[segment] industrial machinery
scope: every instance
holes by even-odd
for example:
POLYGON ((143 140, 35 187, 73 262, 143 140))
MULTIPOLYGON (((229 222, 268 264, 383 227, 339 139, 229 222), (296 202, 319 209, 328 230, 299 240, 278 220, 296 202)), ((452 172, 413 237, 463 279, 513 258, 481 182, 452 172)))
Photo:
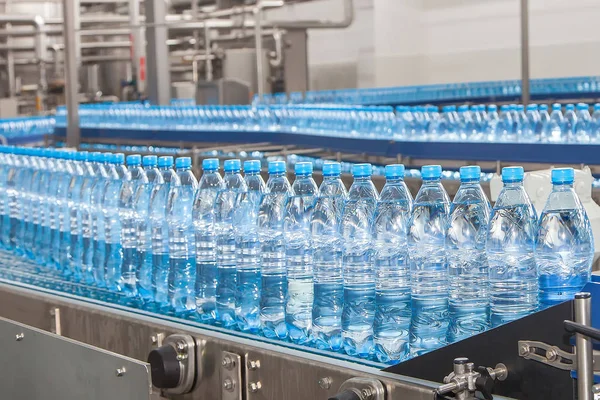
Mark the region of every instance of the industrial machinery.
MULTIPOLYGON (((242 101, 247 104, 255 93, 306 91, 308 87, 307 30, 349 27, 353 20, 353 0, 344 0, 344 14, 339 21, 276 19, 272 12, 296 2, 275 0, 251 2, 233 1, 212 1, 116 0, 106 1, 80 0, 66 2, 72 9, 64 9, 62 0, 49 0, 42 3, 35 0, 5 0, 0 6, 0 62, 5 67, 0 74, 0 97, 17 98, 21 113, 43 112, 65 102, 64 86, 69 80, 62 70, 66 59, 63 20, 74 10, 75 36, 73 40, 77 69, 76 73, 78 100, 84 102, 126 100, 150 97, 157 103, 168 104, 172 84, 186 83, 204 87, 212 81, 242 82, 249 94, 242 101)), ((217 84, 218 91, 230 90, 230 85, 217 84)), ((227 92, 218 98, 228 99, 227 92)), ((187 93, 190 99, 197 96, 187 93)))
POLYGON ((598 304, 592 305, 592 298, 600 298, 600 291, 595 283, 589 284, 575 299, 394 366, 387 366, 369 361, 251 336, 193 322, 68 295, 3 279, 0 284, 0 348, 10 362, 10 368, 4 368, 0 378, 4 393, 12 399, 38 398, 41 391, 49 398, 74 399, 89 398, 134 399, 164 398, 181 399, 334 399, 338 400, 431 399, 566 399, 571 398, 590 400, 599 387, 594 386, 594 359, 591 338, 600 339, 600 331, 592 327, 597 325, 598 304))

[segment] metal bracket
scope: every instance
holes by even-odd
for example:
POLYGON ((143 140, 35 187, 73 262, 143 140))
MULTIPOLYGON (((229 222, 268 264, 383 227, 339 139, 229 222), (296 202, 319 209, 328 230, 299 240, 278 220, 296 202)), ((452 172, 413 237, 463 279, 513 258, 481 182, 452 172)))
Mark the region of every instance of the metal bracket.
POLYGON ((171 345, 176 349, 181 368, 181 378, 177 388, 171 389, 167 389, 166 392, 172 394, 181 394, 190 392, 194 384, 196 373, 196 354, 198 350, 194 339, 191 335, 177 334, 173 334, 164 339, 164 345, 171 345))
POLYGON ((242 357, 237 354, 225 351, 221 351, 221 356, 220 378, 221 382, 221 400, 242 400, 242 392, 241 388, 243 387, 242 376, 242 357))
POLYGON ((576 355, 565 351, 555 346, 549 345, 545 343, 536 341, 518 341, 518 355, 526 359, 529 359, 564 370, 573 370, 577 369, 577 362, 576 355))
POLYGON ((60 335, 62 335, 61 320, 60 313, 60 309, 57 307, 53 307, 55 308, 50 309, 50 331, 55 334, 60 335))

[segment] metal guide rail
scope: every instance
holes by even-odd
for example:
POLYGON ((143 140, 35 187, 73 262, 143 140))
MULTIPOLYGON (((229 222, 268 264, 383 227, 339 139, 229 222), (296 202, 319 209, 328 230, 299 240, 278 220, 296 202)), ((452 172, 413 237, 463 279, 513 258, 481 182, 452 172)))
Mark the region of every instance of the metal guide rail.
MULTIPOLYGON (((592 328, 589 295, 570 301, 383 370, 381 364, 352 360, 347 357, 254 337, 196 323, 69 295, 2 279, 0 283, 0 317, 26 324, 28 328, 46 331, 123 356, 150 363, 154 393, 176 399, 337 399, 341 400, 428 399, 562 399, 574 398, 574 386, 570 371, 577 371, 579 399, 589 399, 593 390, 591 337, 600 337, 600 331, 592 328), (573 346, 565 332, 565 324, 568 331, 576 334, 577 351, 573 352, 573 346)), ((23 345, 11 334, 9 340, 0 338, 0 345, 23 345)), ((586 287, 600 300, 600 290, 592 283, 586 287)), ((106 368, 102 363, 88 365, 87 369, 106 368)), ((14 364, 22 368, 27 366, 22 362, 14 364)))

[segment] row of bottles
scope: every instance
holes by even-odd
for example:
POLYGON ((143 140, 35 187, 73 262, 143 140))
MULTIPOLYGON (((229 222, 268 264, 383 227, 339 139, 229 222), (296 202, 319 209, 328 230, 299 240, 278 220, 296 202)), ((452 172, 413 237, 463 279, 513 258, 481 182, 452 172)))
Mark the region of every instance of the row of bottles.
POLYGON ((259 160, 244 161, 235 159, 224 161, 224 177, 219 172, 219 159, 205 159, 199 183, 191 170, 191 158, 129 155, 117 154, 0 147, 0 242, 4 250, 32 261, 35 281, 56 290, 65 290, 64 282, 84 288, 83 295, 249 333, 389 363, 424 353, 526 315, 538 309, 567 300, 589 280, 594 249, 589 220, 573 188, 574 170, 567 168, 552 170, 553 191, 539 220, 522 184, 522 167, 503 168, 504 188, 492 210, 481 187, 479 166, 461 167, 461 185, 452 204, 441 183, 442 168, 434 165, 421 168, 423 184, 414 201, 404 181, 404 165, 389 165, 385 167, 386 184, 380 195, 371 181, 371 164, 355 164, 352 169, 354 181, 348 193, 340 177, 341 165, 333 162, 324 163, 320 189, 312 178, 312 163, 296 162, 294 184, 288 182, 285 161, 269 162, 269 181, 263 182, 259 160))

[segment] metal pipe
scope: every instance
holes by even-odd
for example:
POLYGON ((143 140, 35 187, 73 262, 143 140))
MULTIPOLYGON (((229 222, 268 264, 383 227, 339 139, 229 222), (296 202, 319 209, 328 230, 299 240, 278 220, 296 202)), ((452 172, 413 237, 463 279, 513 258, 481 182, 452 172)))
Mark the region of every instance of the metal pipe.
MULTIPOLYGON (((90 42, 82 43, 80 47, 82 49, 100 49, 123 48, 131 48, 132 43, 128 41, 123 41, 119 42, 90 42)), ((35 47, 30 45, 0 45, 0 51, 30 51, 35 49, 35 47)), ((46 46, 48 49, 57 50, 64 50, 64 44, 54 44, 46 46)))
MULTIPOLYGON (((35 31, 35 48, 36 62, 38 63, 39 73, 39 79, 38 90, 36 96, 36 110, 41 113, 44 108, 44 95, 47 89, 47 82, 44 61, 46 57, 46 37, 43 31, 45 26, 45 21, 40 15, 12 15, 4 14, 0 16, 0 23, 5 23, 20 25, 30 25, 34 27, 35 31)), ((14 59, 12 63, 14 66, 14 59)), ((11 64, 9 59, 8 62, 11 64)))
POLYGON ((530 81, 529 58, 529 19, 528 0, 520 0, 521 30, 521 62, 522 92, 521 96, 523 105, 527 105, 530 100, 530 81))
MULTIPOLYGON (((14 59, 14 55, 11 50, 6 54, 7 68, 8 86, 9 96, 12 97, 16 95, 16 77, 14 59)), ((6 0, 4 10, 5 14, 10 12, 11 0, 6 0)), ((12 45, 12 38, 7 37, 6 41, 6 45, 12 45)), ((9 23, 6 24, 7 29, 11 29, 12 25, 9 23)))
MULTIPOLYGON (((213 80, 213 68, 212 61, 209 57, 211 54, 211 47, 210 30, 208 26, 205 26, 204 33, 206 63, 205 70, 205 79, 208 83, 213 80)), ((194 61, 198 61, 195 58, 194 61)))
MULTIPOLYGON (((577 332, 575 336, 576 346, 577 372, 577 395, 578 400, 591 400, 594 398, 592 393, 593 377, 593 356, 592 339, 577 332)), ((575 294, 574 306, 575 322, 591 327, 591 294, 586 292, 575 294)))
POLYGON ((67 146, 72 147, 78 147, 80 143, 80 134, 78 104, 78 83, 77 54, 76 39, 75 35, 76 31, 76 18, 75 14, 79 14, 78 0, 63 0, 64 39, 65 47, 65 88, 67 107, 67 146))
POLYGON ((131 58, 128 56, 123 56, 103 55, 97 55, 93 56, 83 56, 81 59, 82 63, 87 63, 108 62, 112 62, 131 61, 131 58))
POLYGON ((277 68, 281 66, 283 62, 283 33, 279 30, 273 31, 273 37, 275 45, 275 54, 276 54, 275 58, 270 60, 270 66, 277 68))
POLYGON ((53 65, 53 76, 55 77, 59 76, 59 74, 60 62, 58 53, 62 49, 61 45, 55 44, 49 47, 53 51, 54 57, 53 55, 54 60, 53 65))
POLYGON ((249 14, 254 13, 256 8, 259 7, 262 9, 272 8, 276 8, 284 6, 285 2, 281 0, 259 0, 256 5, 235 6, 229 9, 217 10, 210 12, 198 13, 197 16, 201 19, 220 18, 238 15, 249 14))
POLYGON ((264 73, 263 52, 262 29, 262 12, 261 3, 260 1, 254 9, 254 18, 255 24, 254 31, 255 37, 256 63, 257 85, 257 91, 259 103, 262 100, 265 90, 263 78, 264 73))
MULTIPOLYGON (((132 53, 131 55, 132 59, 132 63, 131 63, 136 84, 136 91, 142 94, 145 90, 145 58, 144 53, 145 41, 143 28, 136 27, 131 30, 132 53)), ((131 26, 138 26, 140 23, 140 9, 139 0, 129 0, 128 6, 129 8, 129 22, 131 26)))
POLYGON ((265 21, 264 26, 269 26, 287 29, 341 29, 349 27, 353 22, 355 17, 353 0, 344 0, 344 15, 342 19, 338 21, 326 20, 319 20, 279 21, 272 20, 270 21, 265 21))

